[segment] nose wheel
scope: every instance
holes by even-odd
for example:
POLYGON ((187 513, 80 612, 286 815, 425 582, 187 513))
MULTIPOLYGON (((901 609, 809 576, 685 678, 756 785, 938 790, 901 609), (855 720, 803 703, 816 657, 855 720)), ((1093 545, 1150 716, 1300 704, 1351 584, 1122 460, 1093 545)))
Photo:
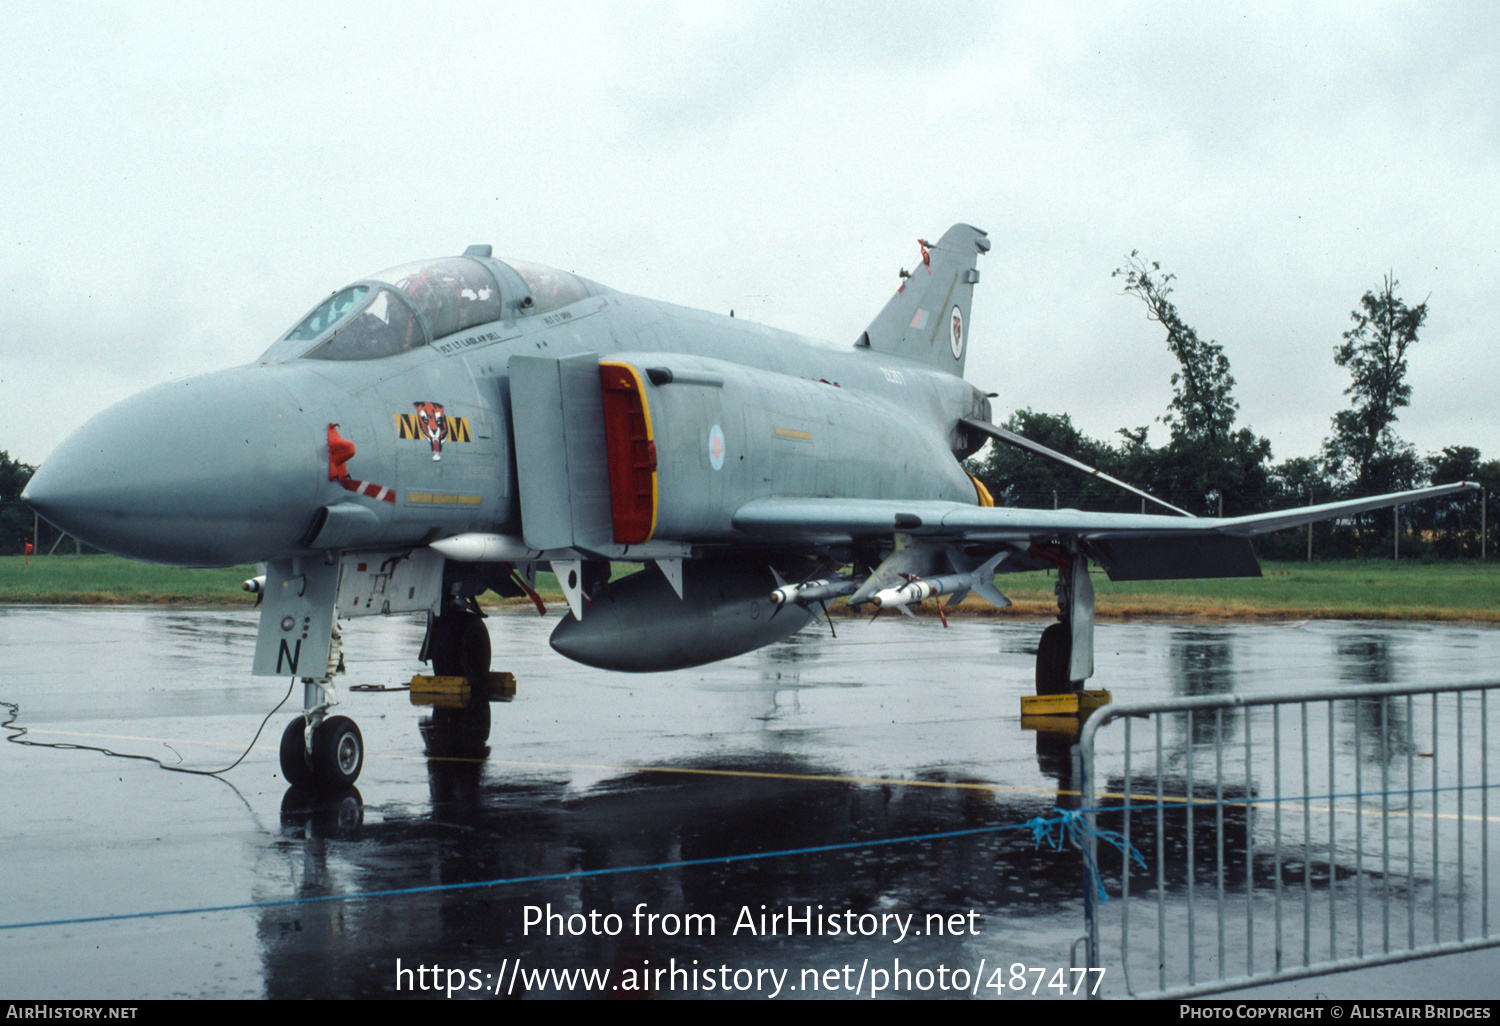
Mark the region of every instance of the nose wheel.
POLYGON ((362 736, 356 724, 346 716, 329 717, 313 728, 310 748, 307 742, 305 717, 299 716, 290 722, 283 734, 280 746, 280 761, 283 777, 289 785, 330 789, 341 789, 352 785, 359 776, 363 763, 364 748, 362 736))

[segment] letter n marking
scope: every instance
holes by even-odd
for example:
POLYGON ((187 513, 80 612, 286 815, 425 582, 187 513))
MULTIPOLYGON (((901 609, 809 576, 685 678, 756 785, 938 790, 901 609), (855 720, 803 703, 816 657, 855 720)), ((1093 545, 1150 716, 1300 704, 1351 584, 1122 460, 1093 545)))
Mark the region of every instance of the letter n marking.
POLYGON ((277 674, 288 672, 294 676, 297 672, 297 668, 300 657, 301 638, 295 642, 295 649, 290 649, 286 639, 281 639, 278 656, 277 667, 277 674), (290 671, 282 669, 284 662, 290 664, 290 671))

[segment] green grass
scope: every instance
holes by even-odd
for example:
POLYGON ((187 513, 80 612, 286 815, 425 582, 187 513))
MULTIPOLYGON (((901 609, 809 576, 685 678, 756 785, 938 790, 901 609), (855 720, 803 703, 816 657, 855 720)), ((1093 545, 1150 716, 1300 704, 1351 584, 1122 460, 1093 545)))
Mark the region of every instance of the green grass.
MULTIPOLYGON (((1340 619, 1472 620, 1500 622, 1500 563, 1471 561, 1431 562, 1376 560, 1319 562, 1262 562, 1263 578, 1114 583, 1095 573, 1096 612, 1100 617, 1171 616, 1248 619, 1290 617, 1340 619)), ((1051 577, 1030 574, 996 580, 1021 613, 1052 613, 1055 609, 1051 577)), ((964 604, 964 612, 983 615, 972 599, 964 604)))
MULTIPOLYGON (((1250 619, 1265 617, 1500 621, 1500 563, 1364 560, 1323 562, 1265 562, 1263 579, 1110 583, 1100 572, 1094 575, 1100 617, 1169 616, 1250 619)), ((212 570, 187 570, 134 562, 110 556, 57 556, 33 556, 26 567, 21 557, 0 557, 0 602, 68 604, 135 603, 199 605, 247 605, 254 601, 239 585, 256 572, 252 566, 212 570)), ((997 584, 1016 604, 1002 615, 1051 615, 1055 609, 1052 578, 1037 573, 998 578, 997 584)), ((560 602, 560 592, 551 574, 538 574, 538 591, 551 602, 560 602)), ((972 598, 963 605, 960 616, 990 616, 988 605, 972 598)), ((621 565, 616 574, 633 568, 621 565)))
POLYGON ((1122 605, 1146 593, 1209 604, 1238 603, 1263 615, 1276 615, 1289 610, 1325 617, 1364 617, 1500 619, 1500 566, 1473 561, 1435 562, 1376 560, 1353 560, 1327 563, 1265 562, 1262 580, 1159 582, 1154 585, 1102 583, 1099 591, 1122 605))
POLYGON ((32 555, 27 566, 21 556, 0 557, 0 602, 17 603, 96 604, 156 604, 251 605, 255 597, 241 590, 242 581, 257 574, 254 565, 222 569, 183 569, 138 562, 107 555, 32 555))
MULTIPOLYGON (((1354 559, 1326 562, 1284 562, 1262 561, 1262 577, 1231 577, 1219 580, 1151 580, 1147 582, 1115 583, 1095 573, 1095 605, 1101 616, 1226 616, 1230 618, 1259 618, 1263 616, 1301 616, 1326 619, 1478 619, 1500 623, 1500 563, 1471 561, 1431 562, 1354 559)), ((1003 578, 998 585, 1019 604, 1024 600, 1053 607, 1051 586, 1008 589, 1003 578)))

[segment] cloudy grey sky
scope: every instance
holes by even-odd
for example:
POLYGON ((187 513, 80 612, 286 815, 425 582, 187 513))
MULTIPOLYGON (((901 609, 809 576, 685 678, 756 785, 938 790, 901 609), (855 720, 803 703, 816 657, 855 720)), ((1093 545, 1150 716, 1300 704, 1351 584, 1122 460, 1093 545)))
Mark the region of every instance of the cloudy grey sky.
POLYGON ((1500 378, 1500 15, 1492 4, 965 3, 387 4, 9 5, 0 49, 0 450, 39 463, 67 432, 112 402, 159 381, 248 361, 331 289, 390 265, 492 242, 497 253, 558 265, 617 288, 844 342, 856 338, 918 256, 915 241, 964 220, 991 232, 971 322, 969 379, 997 393, 996 418, 1022 406, 1069 414, 1093 436, 1152 422, 1167 408, 1173 364, 1159 330, 1109 275, 1133 249, 1178 275, 1174 299, 1190 324, 1224 345, 1237 379, 1242 421, 1271 439, 1277 459, 1316 453, 1348 380, 1331 357, 1359 297, 1393 271, 1409 303, 1430 298, 1430 315, 1409 371, 1415 395, 1398 428, 1424 452, 1463 443, 1500 457, 1495 395, 1500 378))

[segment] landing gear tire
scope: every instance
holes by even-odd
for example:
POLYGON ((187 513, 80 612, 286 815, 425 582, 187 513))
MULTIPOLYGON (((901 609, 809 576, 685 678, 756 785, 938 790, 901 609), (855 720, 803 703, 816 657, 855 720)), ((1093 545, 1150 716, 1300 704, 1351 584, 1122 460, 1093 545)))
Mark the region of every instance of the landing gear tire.
POLYGON ((429 650, 433 673, 438 676, 464 676, 469 682, 470 698, 465 707, 456 709, 435 708, 430 722, 431 732, 424 730, 432 754, 466 757, 482 756, 490 733, 491 713, 488 697, 488 680, 491 663, 490 638, 482 617, 472 612, 450 611, 433 622, 429 650))
POLYGON ((361 733, 353 720, 343 716, 335 716, 327 719, 314 730, 312 764, 317 784, 329 788, 347 788, 357 779, 362 768, 364 747, 361 733))
POLYGON ((1035 682, 1036 694, 1040 696, 1067 694, 1077 690, 1077 685, 1069 679, 1072 642, 1070 630, 1067 625, 1061 622, 1051 624, 1043 631, 1037 649, 1035 682))
POLYGON ((469 679, 471 689, 481 690, 486 684, 491 662, 491 648, 489 634, 482 618, 473 612, 450 612, 434 621, 430 650, 433 673, 439 676, 463 676, 469 679))
POLYGON ((313 785, 315 778, 313 767, 307 755, 304 737, 305 719, 299 715, 287 725, 280 742, 280 764, 283 777, 288 785, 295 787, 313 785))

